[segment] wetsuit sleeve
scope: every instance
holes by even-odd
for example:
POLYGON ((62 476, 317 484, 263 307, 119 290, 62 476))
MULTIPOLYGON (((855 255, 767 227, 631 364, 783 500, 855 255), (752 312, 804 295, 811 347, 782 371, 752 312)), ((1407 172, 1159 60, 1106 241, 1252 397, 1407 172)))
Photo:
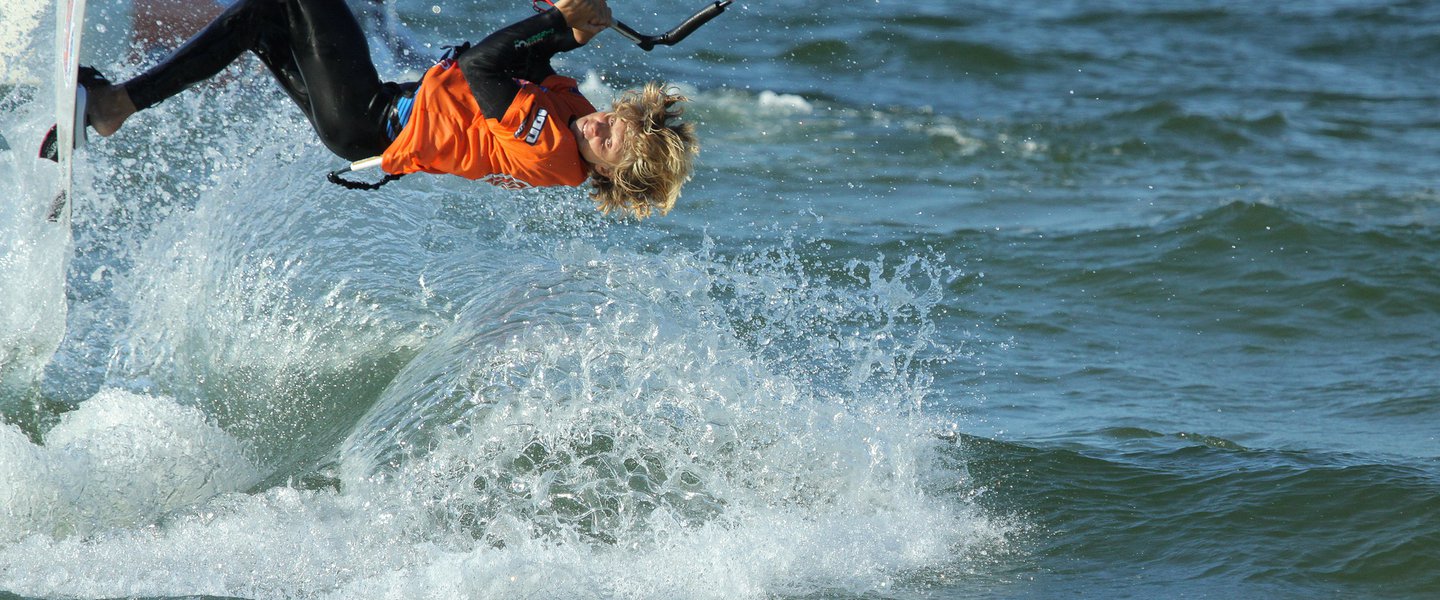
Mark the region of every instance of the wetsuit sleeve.
POLYGON ((502 118, 521 87, 515 80, 520 79, 538 83, 555 73, 550 64, 550 58, 558 53, 578 48, 571 29, 559 10, 549 10, 495 32, 458 57, 458 63, 483 113, 489 118, 502 118))

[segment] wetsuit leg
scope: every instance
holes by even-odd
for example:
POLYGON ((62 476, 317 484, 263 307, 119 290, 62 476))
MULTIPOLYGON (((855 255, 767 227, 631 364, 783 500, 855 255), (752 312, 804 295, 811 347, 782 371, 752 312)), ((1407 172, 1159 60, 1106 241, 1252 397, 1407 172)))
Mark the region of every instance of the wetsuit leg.
POLYGON ((380 154, 390 143, 385 127, 389 109, 401 89, 393 84, 382 84, 371 61, 367 40, 344 0, 240 0, 163 62, 124 84, 137 108, 142 110, 220 72, 246 50, 254 52, 273 74, 287 94, 305 114, 329 150, 350 161, 380 154))
POLYGON ((261 0, 239 0, 159 64, 123 84, 137 110, 144 110, 182 91, 195 84, 213 77, 239 57, 241 53, 255 46, 266 17, 273 22, 278 3, 261 0))

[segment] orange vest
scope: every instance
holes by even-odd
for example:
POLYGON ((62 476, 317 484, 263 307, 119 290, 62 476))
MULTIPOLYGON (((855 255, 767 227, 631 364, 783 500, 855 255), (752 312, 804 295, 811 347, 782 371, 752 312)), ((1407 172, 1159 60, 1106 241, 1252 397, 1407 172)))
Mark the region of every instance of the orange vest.
POLYGON ((530 186, 580 185, 586 180, 590 168, 582 158, 568 123, 574 118, 595 112, 594 108, 580 93, 575 80, 553 74, 538 85, 525 81, 502 118, 489 118, 482 113, 460 68, 452 64, 432 66, 417 91, 409 121, 383 154, 382 169, 393 174, 420 172, 456 175, 513 187, 516 182, 530 186))

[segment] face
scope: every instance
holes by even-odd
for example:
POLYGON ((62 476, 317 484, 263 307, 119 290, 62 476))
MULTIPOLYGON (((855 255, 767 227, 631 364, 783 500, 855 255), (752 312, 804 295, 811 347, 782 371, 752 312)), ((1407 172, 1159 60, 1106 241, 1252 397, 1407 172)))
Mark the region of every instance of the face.
POLYGON ((624 143, 629 133, 629 124, 617 118, 611 112, 596 112, 576 119, 570 126, 578 145, 582 158, 588 162, 596 172, 608 177, 622 163, 624 143))

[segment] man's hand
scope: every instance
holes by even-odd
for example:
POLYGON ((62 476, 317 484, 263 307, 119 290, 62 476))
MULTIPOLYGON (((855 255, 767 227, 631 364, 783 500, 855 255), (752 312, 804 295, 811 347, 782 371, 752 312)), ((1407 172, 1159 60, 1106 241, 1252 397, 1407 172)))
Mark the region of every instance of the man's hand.
POLYGON ((583 45, 600 32, 612 25, 611 11, 606 0, 558 0, 554 5, 556 9, 560 11, 567 23, 572 29, 576 42, 583 45))

